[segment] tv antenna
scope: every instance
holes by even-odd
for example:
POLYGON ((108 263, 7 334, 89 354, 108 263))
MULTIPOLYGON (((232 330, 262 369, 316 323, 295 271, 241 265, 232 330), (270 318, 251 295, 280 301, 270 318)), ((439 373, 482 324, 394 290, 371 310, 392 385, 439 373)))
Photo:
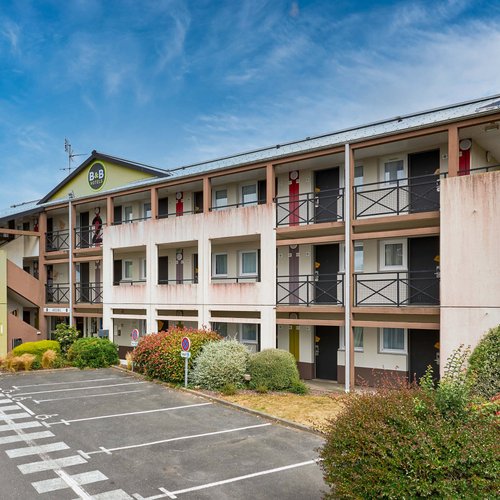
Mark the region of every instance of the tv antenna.
POLYGON ((74 157, 81 156, 86 156, 86 154, 75 154, 69 141, 66 137, 65 140, 65 151, 68 155, 68 167, 59 169, 64 171, 66 170, 70 173, 73 167, 72 166, 72 162, 74 157))

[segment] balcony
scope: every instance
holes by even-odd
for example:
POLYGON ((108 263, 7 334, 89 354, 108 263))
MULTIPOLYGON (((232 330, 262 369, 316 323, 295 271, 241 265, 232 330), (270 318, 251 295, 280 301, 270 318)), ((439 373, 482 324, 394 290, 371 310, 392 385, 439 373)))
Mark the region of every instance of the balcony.
POLYGON ((166 285, 187 284, 198 284, 198 278, 197 276, 193 278, 170 279, 158 279, 158 285, 166 285))
POLYGON ((229 284, 252 283, 256 283, 261 281, 260 275, 256 275, 254 276, 212 276, 211 279, 212 284, 222 284, 220 283, 229 284))
POLYGON ((440 187, 440 175, 425 175, 427 176, 414 177, 354 186, 355 217, 357 218, 405 214, 438 211, 440 207, 439 191, 440 187))
POLYGON ((102 247, 103 228, 106 224, 102 224, 98 229, 95 225, 88 226, 84 226, 75 228, 75 241, 74 248, 78 249, 89 248, 102 247))
POLYGON ((355 297, 354 301, 356 306, 392 306, 396 307, 407 306, 434 306, 439 305, 439 277, 435 270, 423 271, 386 272, 355 274, 355 297))
POLYGON ((103 288, 102 283, 77 283, 75 286, 75 303, 92 304, 101 304, 103 300, 103 288))
POLYGON ((312 275, 282 276, 277 276, 276 300, 278 305, 331 305, 342 306, 344 302, 344 274, 324 274, 320 276, 312 275))
POLYGON ((69 303, 69 296, 70 288, 69 283, 59 283, 55 284, 47 284, 45 287, 45 297, 46 303, 54 303, 58 304, 63 303, 69 303))
POLYGON ((304 193, 293 195, 282 196, 275 198, 276 206, 276 227, 288 226, 307 225, 328 222, 340 222, 344 220, 344 212, 343 205, 344 189, 340 188, 315 192, 304 193))
POLYGON ((46 251, 49 252, 65 250, 69 250, 69 230, 61 230, 59 231, 53 231, 45 233, 46 239, 46 251))

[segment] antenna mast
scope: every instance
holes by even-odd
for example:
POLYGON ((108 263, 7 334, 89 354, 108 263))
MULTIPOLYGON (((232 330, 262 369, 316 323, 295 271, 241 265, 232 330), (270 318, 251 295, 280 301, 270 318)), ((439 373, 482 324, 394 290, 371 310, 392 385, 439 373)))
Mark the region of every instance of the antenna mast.
POLYGON ((81 156, 86 156, 86 154, 74 154, 72 147, 68 139, 66 137, 65 139, 65 143, 64 148, 65 146, 65 151, 68 155, 68 167, 59 169, 65 171, 66 170, 70 173, 73 167, 71 166, 74 157, 81 156))

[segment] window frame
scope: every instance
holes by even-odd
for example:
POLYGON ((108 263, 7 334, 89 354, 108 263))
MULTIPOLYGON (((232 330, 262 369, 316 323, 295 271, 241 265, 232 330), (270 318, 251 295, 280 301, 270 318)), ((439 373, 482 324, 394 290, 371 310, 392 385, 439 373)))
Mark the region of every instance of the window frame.
POLYGON ((238 341, 244 345, 248 344, 258 346, 259 344, 259 325, 255 323, 240 323, 240 325, 238 329, 238 337, 239 337, 238 341), (253 326, 255 329, 255 341, 253 340, 244 340, 243 337, 243 330, 245 326, 253 326))
MULTIPOLYGON (((344 351, 345 351, 345 327, 341 326, 340 329, 339 336, 340 334, 339 343, 339 350, 344 351)), ((362 327, 354 327, 356 331, 356 329, 357 329, 361 331, 361 338, 362 342, 361 343, 361 347, 356 347, 356 344, 354 347, 354 351, 357 352, 364 352, 364 328, 362 327)), ((356 338, 355 336, 354 339, 356 338)))
POLYGON ((123 222, 126 223, 131 222, 133 219, 133 206, 131 205, 127 206, 124 206, 123 209, 123 222), (127 218, 127 213, 128 209, 130 211, 129 216, 131 216, 127 218))
POLYGON ((133 260, 129 259, 124 259, 122 262, 122 281, 133 281, 133 264, 134 264, 133 260), (130 264, 130 276, 127 276, 127 264, 130 264))
POLYGON ((239 271, 238 276, 241 277, 258 277, 259 267, 258 254, 258 250, 250 249, 252 250, 240 250, 238 253, 239 271), (244 273, 243 270, 243 254, 254 254, 255 256, 255 266, 256 270, 255 273, 244 273))
POLYGON ((258 205, 258 183, 259 182, 255 181, 249 183, 241 184, 239 189, 240 197, 240 205, 243 206, 253 206, 258 205), (243 189, 251 186, 255 188, 255 202, 251 201, 252 202, 245 202, 244 199, 243 189))
POLYGON ((407 271, 408 269, 407 239, 401 238, 403 239, 399 239, 381 240, 379 243, 379 271, 407 271), (386 265, 385 260, 385 246, 391 244, 402 244, 402 265, 386 265))
POLYGON ((142 258, 140 262, 140 280, 142 280, 146 281, 147 279, 147 260, 146 258, 142 258))
POLYGON ((143 218, 146 219, 151 219, 152 215, 152 207, 151 202, 144 202, 143 205, 143 218), (145 208, 148 207, 150 208, 145 208), (148 214, 149 211, 149 216, 148 214))
POLYGON ((228 277, 228 267, 229 261, 227 252, 218 252, 212 254, 212 277, 215 278, 228 277), (217 257, 220 256, 225 256, 226 258, 226 273, 224 274, 217 274, 217 257))
MULTIPOLYGON (((380 181, 384 186, 388 187, 393 186, 399 181, 408 177, 407 172, 407 163, 402 155, 397 157, 387 157, 381 159, 380 174, 380 181), (396 162, 402 162, 402 169, 396 172, 402 171, 401 177, 396 174, 397 179, 390 180, 386 179, 386 165, 389 163, 393 163, 396 162)), ((400 182, 399 185, 406 185, 400 182)))
POLYGON ((364 184, 364 166, 362 165, 355 165, 354 170, 354 187, 356 187, 356 191, 362 191, 362 187, 364 184), (361 169, 361 176, 356 176, 356 171, 357 169, 361 169), (357 180, 361 180, 360 182, 357 180))
MULTIPOLYGON (((345 273, 345 243, 341 242, 339 249, 339 273, 345 273)), ((362 269, 357 269, 355 264, 354 271, 356 273, 364 273, 364 243, 361 241, 355 241, 354 250, 354 258, 356 253, 356 247, 361 247, 363 254, 363 265, 362 269)), ((356 264, 355 257, 353 262, 356 264)))
POLYGON ((379 328, 379 352, 383 354, 393 354, 404 355, 408 354, 408 330, 404 328, 379 328), (396 349, 384 348, 384 332, 387 330, 399 330, 403 332, 403 342, 404 346, 403 349, 396 349))
POLYGON ((225 188, 214 188, 213 193, 213 197, 212 202, 213 210, 222 210, 228 208, 228 204, 229 198, 228 188, 227 187, 225 188), (225 205, 219 206, 218 207, 217 197, 217 193, 224 191, 225 191, 226 194, 225 198, 226 202, 225 205))

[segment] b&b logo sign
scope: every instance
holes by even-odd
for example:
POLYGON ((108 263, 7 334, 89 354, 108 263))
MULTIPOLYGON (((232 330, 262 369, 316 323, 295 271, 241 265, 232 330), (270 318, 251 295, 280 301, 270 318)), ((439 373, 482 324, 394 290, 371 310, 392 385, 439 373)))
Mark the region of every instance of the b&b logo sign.
POLYGON ((104 165, 100 163, 94 163, 89 170, 88 175, 88 182, 90 187, 94 190, 100 190, 104 184, 106 177, 106 173, 104 165))

